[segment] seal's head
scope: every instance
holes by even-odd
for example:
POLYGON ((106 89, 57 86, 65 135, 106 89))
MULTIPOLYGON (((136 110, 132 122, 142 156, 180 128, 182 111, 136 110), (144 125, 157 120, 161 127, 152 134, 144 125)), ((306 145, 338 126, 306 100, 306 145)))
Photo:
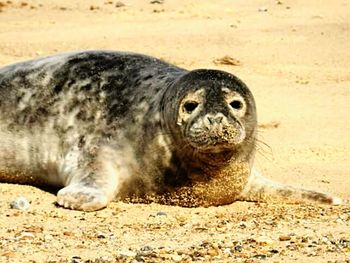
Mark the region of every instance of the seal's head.
POLYGON ((236 77, 231 74, 225 72, 214 70, 194 70, 182 76, 169 88, 163 106, 163 110, 167 112, 172 118, 167 120, 167 127, 171 129, 171 134, 174 136, 175 144, 181 147, 185 146, 198 154, 211 156, 211 158, 216 155, 226 155, 231 156, 235 153, 241 153, 243 148, 247 151, 246 155, 250 155, 254 147, 255 137, 255 133, 257 122, 255 104, 253 96, 245 84, 236 77), (173 102, 175 98, 177 103, 173 102))

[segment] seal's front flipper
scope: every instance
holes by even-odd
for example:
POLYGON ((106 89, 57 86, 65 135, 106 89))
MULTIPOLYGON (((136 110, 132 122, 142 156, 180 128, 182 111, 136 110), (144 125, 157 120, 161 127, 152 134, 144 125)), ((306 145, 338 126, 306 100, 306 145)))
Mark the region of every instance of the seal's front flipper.
POLYGON ((101 190, 93 187, 85 186, 82 184, 72 184, 74 185, 69 185, 60 190, 57 195, 57 202, 59 205, 69 209, 85 211, 95 211, 106 207, 109 201, 107 195, 101 190))
MULTIPOLYGON (((94 160, 87 164, 80 166, 84 166, 82 168, 72 172, 70 176, 67 179, 66 186, 57 192, 57 203, 66 208, 85 211, 95 211, 106 207, 116 196, 119 192, 120 188, 123 183, 130 175, 129 167, 127 162, 125 162, 125 151, 112 149, 108 147, 101 147, 94 160)), ((85 160, 89 158, 82 158, 85 160)))
POLYGON ((249 179, 247 184, 241 194, 240 197, 241 200, 249 201, 276 202, 299 203, 303 203, 314 202, 326 204, 339 205, 344 202, 339 198, 326 193, 319 192, 311 190, 303 189, 281 184, 268 179, 264 177, 258 172, 253 168, 249 179))
POLYGON ((118 176, 118 171, 109 170, 102 167, 95 169, 88 167, 81 171, 77 170, 69 183, 57 193, 57 203, 63 207, 75 210, 90 211, 95 211, 104 208, 114 197, 117 191, 119 183, 118 176))

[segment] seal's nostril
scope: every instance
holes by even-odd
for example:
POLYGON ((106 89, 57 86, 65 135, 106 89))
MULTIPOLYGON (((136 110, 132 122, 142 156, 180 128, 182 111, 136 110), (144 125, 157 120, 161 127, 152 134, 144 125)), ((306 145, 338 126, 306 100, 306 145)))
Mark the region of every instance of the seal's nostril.
POLYGON ((214 117, 210 116, 207 116, 207 118, 209 122, 209 124, 214 124, 215 120, 214 117))
POLYGON ((216 116, 216 119, 215 119, 217 123, 221 123, 223 119, 223 116, 219 115, 221 116, 216 116))

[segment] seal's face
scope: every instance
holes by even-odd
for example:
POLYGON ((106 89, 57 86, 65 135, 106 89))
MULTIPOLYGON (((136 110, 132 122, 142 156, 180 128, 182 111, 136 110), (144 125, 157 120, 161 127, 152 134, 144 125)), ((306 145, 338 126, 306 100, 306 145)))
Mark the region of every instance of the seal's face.
POLYGON ((243 120, 247 106, 245 100, 240 94, 225 87, 224 86, 219 94, 208 89, 202 88, 188 93, 183 99, 180 104, 178 115, 177 124, 182 127, 184 137, 188 139, 188 143, 199 151, 204 151, 219 152, 233 147, 239 144, 244 140, 246 135, 243 120))
POLYGON ((254 99, 246 86, 239 80, 231 74, 219 71, 210 70, 198 70, 190 72, 181 86, 185 88, 180 92, 179 96, 180 102, 177 109, 177 118, 176 123, 183 140, 198 152, 209 153, 215 153, 226 152, 234 149, 248 141, 253 135, 256 125, 256 117, 254 99))

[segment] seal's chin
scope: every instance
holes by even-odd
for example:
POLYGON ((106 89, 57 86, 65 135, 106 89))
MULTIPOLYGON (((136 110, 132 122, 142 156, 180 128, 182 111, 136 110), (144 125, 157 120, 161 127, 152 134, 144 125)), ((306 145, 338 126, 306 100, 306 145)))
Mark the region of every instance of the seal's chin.
POLYGON ((235 154, 237 145, 235 144, 233 145, 225 143, 219 143, 217 144, 209 145, 197 147, 193 147, 193 155, 196 159, 200 159, 201 161, 210 165, 211 166, 218 166, 226 164, 230 161, 233 155, 235 154))

